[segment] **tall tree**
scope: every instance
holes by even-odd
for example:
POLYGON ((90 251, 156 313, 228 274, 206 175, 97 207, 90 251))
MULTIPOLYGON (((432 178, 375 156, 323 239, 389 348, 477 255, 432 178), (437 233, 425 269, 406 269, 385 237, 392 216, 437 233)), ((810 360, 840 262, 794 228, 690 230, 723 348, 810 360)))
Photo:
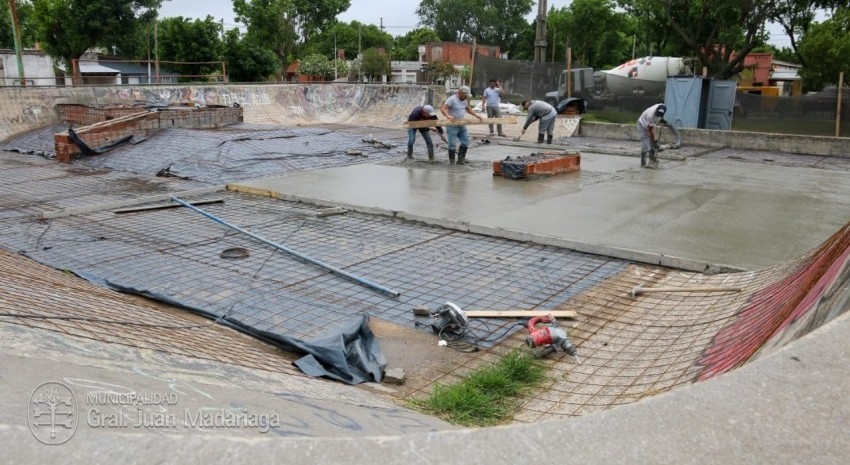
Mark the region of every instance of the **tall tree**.
POLYGON ((370 83, 380 79, 382 75, 387 75, 391 72, 391 68, 389 58, 386 53, 381 52, 377 49, 371 48, 363 51, 359 70, 370 83))
POLYGON ((165 18, 159 21, 158 40, 159 60, 187 62, 187 64, 178 65, 177 70, 195 80, 199 77, 215 73, 221 71, 220 64, 207 63, 199 65, 199 62, 219 61, 225 48, 220 38, 221 24, 208 14, 204 20, 179 17, 165 18))
POLYGON ((281 63, 288 63, 297 55, 300 47, 309 42, 313 36, 332 25, 336 20, 336 16, 349 8, 351 0, 233 0, 233 5, 237 20, 247 25, 248 31, 246 36, 253 44, 264 44, 276 53, 281 63))
POLYGON ((811 24, 807 33, 800 39, 798 54, 806 58, 806 64, 800 73, 804 84, 808 89, 819 90, 826 84, 837 84, 839 73, 843 72, 845 76, 845 84, 850 78, 850 33, 850 8, 838 8, 831 18, 821 23, 811 24))
POLYGON ((267 80, 278 72, 281 65, 276 55, 270 50, 250 42, 240 35, 239 30, 234 28, 225 33, 223 58, 226 60, 228 77, 230 82, 254 82, 267 80))
POLYGON ((679 56, 691 54, 690 48, 669 25, 669 21, 663 3, 656 0, 618 0, 617 4, 631 16, 635 23, 632 33, 635 56, 657 55, 666 56, 679 56))
MULTIPOLYGON (((17 0, 16 4, 16 8, 22 47, 27 48, 32 47, 35 42, 35 32, 32 20, 33 8, 30 2, 17 0)), ((12 23, 11 14, 8 1, 0 0, 0 48, 15 49, 12 23)))
POLYGON ((424 44, 441 42, 440 38, 434 30, 426 28, 418 28, 412 30, 405 34, 394 39, 393 50, 393 58, 398 60, 417 61, 419 58, 419 46, 424 44))
POLYGON ((671 28, 675 31, 713 77, 720 79, 728 79, 743 71, 745 58, 753 49, 766 41, 765 24, 776 12, 776 0, 661 0, 671 28))
POLYGON ((847 8, 850 4, 847 0, 776 0, 776 10, 770 19, 781 26, 790 40, 791 47, 798 55, 798 59, 802 65, 806 65, 805 57, 800 54, 798 50, 798 42, 803 35, 805 35, 809 28, 814 22, 817 9, 835 9, 841 7, 847 8))
POLYGON ((422 0, 416 11, 421 24, 432 29, 444 40, 454 42, 472 42, 473 38, 482 44, 504 47, 511 43, 524 29, 527 25, 524 17, 532 11, 534 0, 422 0))
POLYGON ((389 49, 393 42, 393 36, 381 30, 378 26, 361 24, 357 21, 353 21, 349 24, 344 22, 336 22, 316 36, 301 49, 301 56, 314 53, 322 54, 331 59, 334 55, 334 47, 344 51, 346 59, 354 59, 360 51, 370 48, 380 48, 389 49))
POLYGON ((162 0, 33 0, 33 18, 36 25, 36 36, 47 53, 62 60, 70 68, 72 60, 78 58, 87 50, 94 47, 103 47, 108 49, 121 42, 123 37, 132 36, 155 16, 162 0))
POLYGON ((564 24, 560 28, 569 40, 575 58, 584 65, 599 68, 620 63, 627 57, 631 43, 632 24, 625 13, 620 13, 615 11, 616 4, 611 0, 574 0, 566 9, 566 13, 563 18, 564 24))

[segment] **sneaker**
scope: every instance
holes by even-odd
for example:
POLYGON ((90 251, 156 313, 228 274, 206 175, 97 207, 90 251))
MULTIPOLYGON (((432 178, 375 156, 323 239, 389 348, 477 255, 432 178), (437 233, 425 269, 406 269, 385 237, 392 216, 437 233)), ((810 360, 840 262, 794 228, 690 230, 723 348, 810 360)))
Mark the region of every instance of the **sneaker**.
POLYGON ((501 137, 505 137, 507 136, 503 133, 499 133, 498 136, 501 137))

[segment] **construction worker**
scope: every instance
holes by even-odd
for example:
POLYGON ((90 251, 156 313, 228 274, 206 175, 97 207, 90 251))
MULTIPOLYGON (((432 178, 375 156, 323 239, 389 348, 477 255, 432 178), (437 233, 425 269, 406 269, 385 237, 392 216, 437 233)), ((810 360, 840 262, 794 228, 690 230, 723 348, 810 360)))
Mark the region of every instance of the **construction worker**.
POLYGON ((665 104, 661 103, 652 106, 646 109, 637 120, 637 129, 641 144, 641 167, 646 167, 654 169, 658 169, 657 154, 658 149, 657 138, 654 128, 663 121, 667 108, 665 104))
POLYGON ((528 127, 535 121, 539 120, 538 129, 538 143, 543 143, 545 134, 547 136, 546 143, 551 145, 553 138, 553 134, 557 113, 556 109, 547 102, 538 100, 526 100, 522 102, 522 109, 527 112, 528 115, 520 135, 524 135, 528 127))
MULTIPOLYGON (((482 107, 486 112, 488 118, 501 118, 500 103, 500 99, 501 95, 504 91, 499 81, 495 79, 490 79, 488 87, 483 91, 482 102, 482 107)), ((497 124, 498 135, 504 138, 503 128, 502 124, 497 124)), ((489 123, 489 136, 494 136, 494 125, 489 123)))
MULTIPOLYGON (((435 159, 434 152, 434 147, 430 132, 430 128, 424 128, 408 128, 408 134, 407 155, 406 160, 413 160, 413 149, 417 131, 419 131, 426 143, 429 162, 435 159)), ((435 109, 430 105, 421 105, 414 108, 408 118, 408 121, 437 120, 438 118, 435 109)), ((446 141, 443 130, 440 126, 436 126, 436 130, 442 140, 446 141)))
MULTIPOLYGON (((467 113, 476 117, 479 121, 483 121, 483 118, 475 113, 469 105, 467 100, 471 95, 471 89, 467 86, 462 86, 457 92, 446 100, 441 107, 441 113, 447 118, 453 121, 463 120, 467 113)), ((447 127, 448 139, 448 154, 450 164, 455 164, 455 156, 457 153, 457 160, 456 164, 461 165, 466 164, 465 159, 469 144, 469 137, 466 125, 451 125, 447 127), (458 140, 461 144, 457 146, 458 140)))

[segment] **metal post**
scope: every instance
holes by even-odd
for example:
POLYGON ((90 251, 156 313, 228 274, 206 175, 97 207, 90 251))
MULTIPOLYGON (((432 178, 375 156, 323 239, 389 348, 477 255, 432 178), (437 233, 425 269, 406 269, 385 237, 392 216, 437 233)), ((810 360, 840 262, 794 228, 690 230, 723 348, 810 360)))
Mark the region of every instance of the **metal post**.
POLYGON ((227 227, 235 230, 284 252, 334 273, 371 288, 395 297, 400 296, 400 292, 398 292, 365 279, 356 276, 345 271, 299 253, 282 245, 273 242, 239 227, 229 223, 172 195, 170 199, 206 217, 227 227))
POLYGON ((9 0, 10 9, 16 55, 19 79, 22 87, 26 87, 26 82, 22 57, 22 48, 21 39, 15 0, 9 0))
POLYGON ((837 107, 836 112, 835 133, 835 137, 840 137, 841 106, 843 93, 843 85, 844 73, 843 71, 839 73, 839 78, 837 90, 837 107))

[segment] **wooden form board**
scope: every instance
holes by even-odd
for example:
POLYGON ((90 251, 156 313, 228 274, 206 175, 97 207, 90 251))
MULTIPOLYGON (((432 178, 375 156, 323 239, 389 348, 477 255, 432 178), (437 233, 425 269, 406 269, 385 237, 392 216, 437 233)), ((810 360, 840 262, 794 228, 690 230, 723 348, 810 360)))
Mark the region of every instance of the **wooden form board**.
POLYGON ((529 318, 537 316, 542 316, 551 315, 556 318, 575 318, 578 312, 571 310, 490 310, 470 310, 465 312, 466 316, 470 318, 529 318))
POLYGON ((480 121, 476 119, 469 118, 452 122, 452 121, 445 119, 413 121, 407 121, 402 124, 407 128, 420 128, 440 126, 454 126, 471 125, 494 124, 516 124, 517 122, 516 117, 503 117, 499 118, 484 118, 480 121))

